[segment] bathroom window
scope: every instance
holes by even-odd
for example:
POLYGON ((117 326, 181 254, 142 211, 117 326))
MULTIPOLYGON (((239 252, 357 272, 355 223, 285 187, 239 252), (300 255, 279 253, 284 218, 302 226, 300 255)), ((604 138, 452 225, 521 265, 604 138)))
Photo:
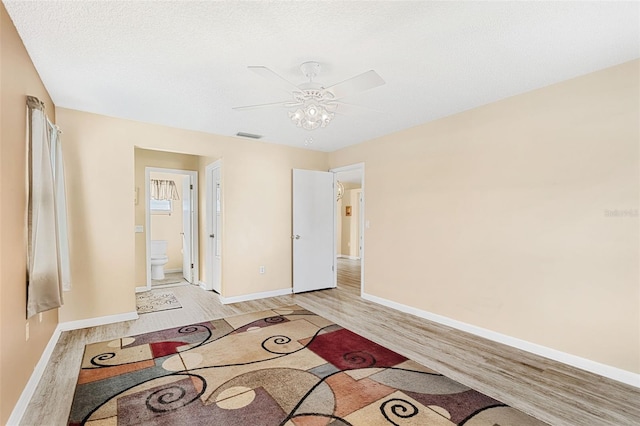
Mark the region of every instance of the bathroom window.
POLYGON ((150 210, 151 214, 165 214, 169 215, 172 211, 172 200, 158 200, 151 198, 150 201, 150 210))

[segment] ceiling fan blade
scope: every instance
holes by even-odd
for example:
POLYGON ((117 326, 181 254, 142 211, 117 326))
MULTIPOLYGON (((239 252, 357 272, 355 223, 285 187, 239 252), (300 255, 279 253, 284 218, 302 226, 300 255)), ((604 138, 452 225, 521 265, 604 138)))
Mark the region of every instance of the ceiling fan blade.
POLYGON ((284 90, 289 93, 295 91, 299 91, 299 87, 285 79, 270 69, 266 67, 262 66, 249 66, 248 69, 249 69, 266 79, 270 80, 277 85, 280 89, 284 90))
POLYGON ((326 104, 334 107, 332 111, 338 114, 350 115, 353 114, 360 114, 368 112, 374 112, 379 113, 382 111, 365 106, 355 104, 347 103, 340 101, 331 101, 326 104))
POLYGON ((335 99, 340 99, 354 94, 360 92, 386 84, 385 81, 373 70, 371 70, 329 87, 325 88, 325 90, 331 92, 335 97, 335 99))
POLYGON ((286 107, 284 108, 294 107, 302 105, 301 103, 290 101, 280 101, 280 102, 261 104, 243 106, 237 107, 233 107, 232 109, 239 111, 255 109, 261 108, 278 107, 286 107))

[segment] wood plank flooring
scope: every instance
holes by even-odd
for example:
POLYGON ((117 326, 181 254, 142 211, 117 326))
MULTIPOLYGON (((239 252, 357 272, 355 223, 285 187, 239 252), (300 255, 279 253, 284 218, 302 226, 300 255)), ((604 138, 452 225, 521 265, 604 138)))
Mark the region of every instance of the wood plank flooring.
POLYGON ((344 258, 337 258, 337 281, 339 287, 346 290, 348 289, 356 295, 360 295, 361 283, 360 285, 361 275, 361 260, 356 260, 344 258))
POLYGON ((138 320, 63 333, 23 418, 21 425, 66 425, 85 344, 254 311, 262 310, 295 303, 477 390, 504 402, 553 425, 572 425, 589 426, 610 425, 623 426, 640 425, 640 389, 636 388, 437 324, 366 301, 359 297, 359 261, 340 259, 338 272, 339 288, 227 305, 222 305, 216 293, 204 291, 193 285, 171 288, 184 308, 141 315, 138 320))

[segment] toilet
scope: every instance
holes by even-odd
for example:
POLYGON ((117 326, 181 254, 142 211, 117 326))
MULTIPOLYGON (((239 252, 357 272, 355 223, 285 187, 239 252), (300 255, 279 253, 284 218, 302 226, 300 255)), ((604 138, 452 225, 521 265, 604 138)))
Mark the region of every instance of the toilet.
POLYGON ((161 280, 165 278, 164 270, 164 266, 168 263, 168 256, 166 255, 168 242, 167 240, 151 240, 150 260, 151 266, 151 279, 156 280, 161 280))

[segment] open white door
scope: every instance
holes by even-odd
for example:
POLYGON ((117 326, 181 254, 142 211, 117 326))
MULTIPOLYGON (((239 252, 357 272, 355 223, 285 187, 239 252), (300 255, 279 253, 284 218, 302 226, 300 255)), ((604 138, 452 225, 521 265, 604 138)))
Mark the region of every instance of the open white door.
POLYGON ((206 218, 207 234, 208 236, 206 248, 206 283, 203 288, 206 290, 213 290, 220 294, 221 290, 221 269, 222 265, 221 258, 222 211, 221 205, 222 201, 221 174, 222 160, 219 160, 206 167, 206 193, 207 191, 206 218))
POLYGON ((182 234, 183 238, 183 243, 182 247, 183 253, 183 266, 182 270, 184 279, 189 283, 193 283, 192 256, 192 204, 192 186, 190 176, 186 176, 182 180, 183 187, 182 194, 183 230, 182 234))
POLYGON ((334 220, 335 209, 334 174, 329 172, 314 171, 293 169, 293 291, 296 293, 335 287, 334 273, 335 263, 334 220))

